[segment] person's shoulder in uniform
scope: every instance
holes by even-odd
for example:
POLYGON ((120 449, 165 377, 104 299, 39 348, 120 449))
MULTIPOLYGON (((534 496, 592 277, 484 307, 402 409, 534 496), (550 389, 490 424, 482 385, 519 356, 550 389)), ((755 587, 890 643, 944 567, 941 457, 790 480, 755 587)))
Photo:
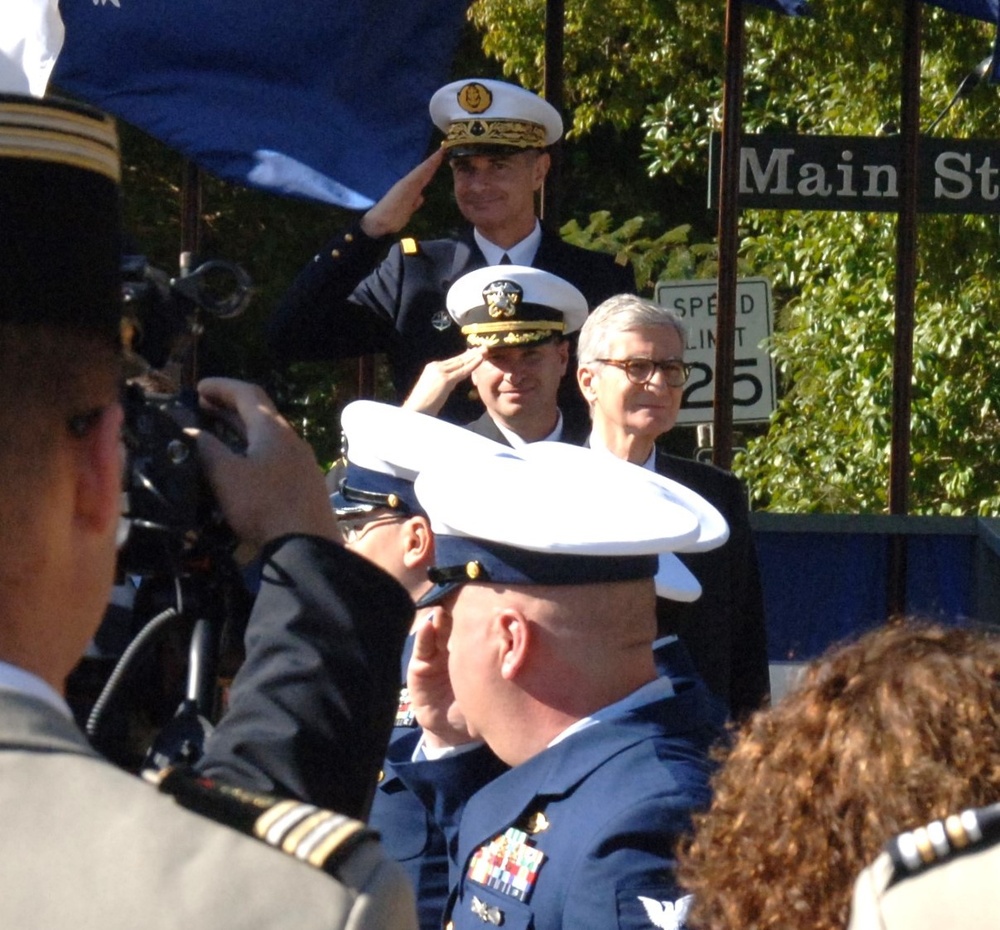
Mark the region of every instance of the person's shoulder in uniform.
POLYGON ((0 897, 0 925, 7 927, 72 927, 82 930, 122 930, 148 924, 210 930, 287 926, 318 930, 342 928, 416 928, 412 889, 398 865, 388 860, 374 836, 357 821, 299 803, 215 786, 188 775, 168 793, 112 766, 88 747, 72 722, 30 698, 11 698, 4 707, 9 720, 0 759, 0 806, 6 814, 0 850, 4 863, 4 893, 0 897), (16 730, 28 735, 20 748, 11 739, 16 730))
POLYGON ((982 928, 1000 926, 1000 803, 986 807, 969 810, 903 833, 891 840, 878 858, 861 873, 855 885, 849 930, 938 930, 951 927, 982 928))

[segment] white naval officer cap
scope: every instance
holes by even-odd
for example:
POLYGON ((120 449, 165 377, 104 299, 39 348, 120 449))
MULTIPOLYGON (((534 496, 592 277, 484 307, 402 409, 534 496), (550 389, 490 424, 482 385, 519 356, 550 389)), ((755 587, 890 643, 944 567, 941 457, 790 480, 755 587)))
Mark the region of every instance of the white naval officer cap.
POLYGON ((580 330, 587 317, 589 308, 585 297, 576 287, 558 276, 535 267, 507 264, 475 269, 456 280, 446 294, 446 307, 470 345, 503 346, 516 346, 565 335, 580 330))
POLYGON ((442 144, 449 156, 506 152, 550 146, 560 138, 563 132, 563 123, 558 111, 541 97, 514 84, 485 78, 473 78, 455 81, 441 88, 432 96, 429 106, 432 121, 446 135, 442 144))
POLYGON ((404 514, 425 514, 414 493, 414 479, 430 456, 448 456, 461 458, 463 448, 504 449, 500 444, 458 426, 425 414, 370 400, 358 400, 346 405, 341 414, 340 422, 344 440, 344 453, 334 491, 330 496, 331 505, 338 516, 345 517, 367 513, 377 509, 389 509, 404 514))
MULTIPOLYGON (((591 452, 607 470, 601 486, 609 490, 608 499, 612 507, 617 507, 614 491, 620 480, 629 480, 637 469, 644 473, 644 477, 659 486, 666 497, 684 507, 696 516, 698 524, 698 536, 689 542, 659 554, 659 564, 654 578, 657 596, 682 602, 694 602, 702 593, 701 585, 691 571, 676 557, 675 552, 688 553, 705 552, 722 546, 729 538, 729 526, 721 512, 703 497, 681 483, 650 470, 618 458, 606 450, 595 449, 591 452)), ((558 468, 562 458, 564 468, 573 469, 575 460, 574 446, 563 443, 532 443, 527 455, 536 459, 549 459, 558 468)))
MULTIPOLYGON (((723 535, 716 522, 718 512, 687 488, 682 494, 648 470, 600 456, 592 450, 565 444, 543 442, 497 452, 470 451, 460 463, 436 460, 421 471, 415 483, 417 497, 429 515, 435 535, 435 567, 429 571, 434 586, 418 603, 419 607, 434 605, 463 584, 580 585, 653 578, 660 572, 660 557, 699 547, 721 544, 723 535)), ((675 577, 682 588, 688 583, 684 567, 675 577)))

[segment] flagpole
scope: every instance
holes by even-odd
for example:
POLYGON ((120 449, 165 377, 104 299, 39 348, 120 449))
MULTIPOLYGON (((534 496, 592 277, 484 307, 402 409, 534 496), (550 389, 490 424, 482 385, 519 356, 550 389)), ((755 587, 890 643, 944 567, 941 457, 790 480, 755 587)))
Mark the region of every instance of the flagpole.
MULTIPOLYGON (((182 177, 180 211, 180 230, 179 277, 184 277, 195 267, 200 256, 202 244, 202 173, 198 165, 192 160, 184 159, 182 166, 182 177)), ((184 365, 180 375, 182 387, 194 388, 197 384, 197 334, 187 333, 184 340, 185 351, 180 354, 184 365)))
MULTIPOLYGON (((919 117, 921 26, 920 0, 904 0, 904 7, 901 106, 901 158, 897 230, 892 420, 888 501, 890 515, 906 516, 908 509, 910 454, 910 431, 917 237, 917 177, 919 149, 919 117)), ((890 616, 906 612, 906 535, 897 532, 889 537, 887 593, 887 609, 890 616)))
MULTIPOLYGON (((564 54, 565 0, 546 0, 544 71, 544 98, 564 117, 564 54)), ((551 152, 551 166, 542 188, 541 220, 551 229, 558 229, 561 223, 562 207, 562 146, 558 142, 551 152)))
POLYGON ((744 22, 742 0, 727 0, 726 15, 724 100, 720 168, 718 235, 719 253, 715 369, 713 416, 713 463, 721 468, 729 469, 732 457, 732 411, 737 283, 739 163, 742 126, 743 60, 744 22))

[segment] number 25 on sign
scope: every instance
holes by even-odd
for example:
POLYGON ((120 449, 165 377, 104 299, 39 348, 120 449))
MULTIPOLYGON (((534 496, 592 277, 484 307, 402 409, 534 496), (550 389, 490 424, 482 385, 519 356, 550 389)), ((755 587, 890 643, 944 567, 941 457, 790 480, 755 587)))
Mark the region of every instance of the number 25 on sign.
MULTIPOLYGON (((775 405, 774 370, 771 358, 761 345, 772 333, 771 283, 765 278, 745 278, 738 281, 734 339, 733 422, 757 422, 767 420, 775 405)), ((717 282, 713 280, 699 281, 659 281, 654 292, 656 302, 675 311, 681 318, 687 331, 685 359, 692 367, 691 377, 685 388, 678 424, 711 422, 714 394, 717 312, 717 282)))

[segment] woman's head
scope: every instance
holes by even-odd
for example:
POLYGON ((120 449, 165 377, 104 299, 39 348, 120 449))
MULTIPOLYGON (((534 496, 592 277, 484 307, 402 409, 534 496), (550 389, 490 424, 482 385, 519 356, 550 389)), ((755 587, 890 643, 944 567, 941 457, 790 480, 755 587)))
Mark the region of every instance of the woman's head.
POLYGON ((846 926, 852 886, 858 873, 894 834, 954 811, 1000 800, 1000 639, 988 631, 909 621, 878 628, 851 644, 838 647, 808 667, 796 688, 772 708, 755 714, 744 725, 715 778, 711 810, 697 817, 694 839, 682 853, 678 878, 694 896, 691 927, 829 928, 846 926))

